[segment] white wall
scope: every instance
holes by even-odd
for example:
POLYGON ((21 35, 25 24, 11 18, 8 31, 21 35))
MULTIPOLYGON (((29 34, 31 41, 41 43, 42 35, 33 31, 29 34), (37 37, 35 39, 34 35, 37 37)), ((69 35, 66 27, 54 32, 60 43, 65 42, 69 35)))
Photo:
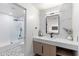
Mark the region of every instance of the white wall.
POLYGON ((26 34, 25 47, 25 55, 29 55, 27 56, 32 55, 33 55, 33 36, 37 36, 38 35, 39 25, 39 12, 32 4, 28 4, 24 3, 25 4, 20 3, 22 4, 18 4, 24 7, 25 9, 26 7, 26 24, 27 22, 26 27, 26 34), (34 28, 37 27, 37 29, 34 28))
POLYGON ((72 25, 73 29, 73 36, 76 42, 77 40, 77 35, 79 38, 79 4, 78 3, 74 3, 73 6, 73 12, 72 19, 72 23, 73 27, 72 25))
POLYGON ((59 13, 60 19, 59 18, 60 24, 60 35, 59 33, 58 37, 63 38, 67 38, 67 34, 68 35, 64 30, 63 28, 66 28, 71 29, 72 27, 72 4, 70 3, 69 5, 68 3, 66 4, 67 3, 54 7, 48 9, 42 10, 40 12, 40 30, 44 33, 42 34, 47 35, 46 32, 46 16, 53 12, 58 13, 59 13))
MULTIPOLYGON (((79 42, 79 3, 75 3, 73 4, 72 27, 73 27, 73 37, 75 41, 79 42), (78 40, 77 40, 77 36, 78 36, 78 40)), ((79 55, 79 48, 78 48, 78 55, 79 55)), ((78 46, 79 47, 79 46, 78 46)))

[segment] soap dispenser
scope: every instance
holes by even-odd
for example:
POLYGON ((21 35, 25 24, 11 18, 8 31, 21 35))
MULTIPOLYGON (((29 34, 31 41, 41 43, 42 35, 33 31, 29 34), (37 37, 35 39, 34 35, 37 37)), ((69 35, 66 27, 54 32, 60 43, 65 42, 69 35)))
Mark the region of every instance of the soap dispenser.
POLYGON ((39 29, 38 36, 43 36, 43 34, 39 29))

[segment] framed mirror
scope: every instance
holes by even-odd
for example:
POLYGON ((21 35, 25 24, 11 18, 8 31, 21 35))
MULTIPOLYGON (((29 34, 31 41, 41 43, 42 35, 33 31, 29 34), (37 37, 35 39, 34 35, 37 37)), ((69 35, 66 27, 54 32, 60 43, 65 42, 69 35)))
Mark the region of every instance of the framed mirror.
POLYGON ((59 21, 59 14, 54 15, 48 16, 46 18, 46 33, 51 34, 51 33, 54 34, 59 34, 59 24, 60 26, 59 21))

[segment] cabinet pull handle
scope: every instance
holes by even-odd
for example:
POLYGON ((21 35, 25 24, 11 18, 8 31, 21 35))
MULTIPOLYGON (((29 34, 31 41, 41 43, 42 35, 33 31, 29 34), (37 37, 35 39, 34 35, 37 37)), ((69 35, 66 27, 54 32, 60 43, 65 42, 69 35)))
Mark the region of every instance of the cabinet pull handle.
POLYGON ((43 45, 42 47, 42 54, 43 52, 43 45))
POLYGON ((77 37, 77 43, 78 41, 78 35, 77 37))

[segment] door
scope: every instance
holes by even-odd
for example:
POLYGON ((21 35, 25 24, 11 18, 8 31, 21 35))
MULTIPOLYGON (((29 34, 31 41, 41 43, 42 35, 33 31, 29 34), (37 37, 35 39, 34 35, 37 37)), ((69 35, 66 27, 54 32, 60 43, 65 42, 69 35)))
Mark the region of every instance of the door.
POLYGON ((42 54, 42 43, 34 41, 33 42, 33 50, 35 54, 43 55, 42 54))
POLYGON ((56 56, 56 46, 51 45, 47 44, 43 44, 43 55, 46 56, 56 56))

